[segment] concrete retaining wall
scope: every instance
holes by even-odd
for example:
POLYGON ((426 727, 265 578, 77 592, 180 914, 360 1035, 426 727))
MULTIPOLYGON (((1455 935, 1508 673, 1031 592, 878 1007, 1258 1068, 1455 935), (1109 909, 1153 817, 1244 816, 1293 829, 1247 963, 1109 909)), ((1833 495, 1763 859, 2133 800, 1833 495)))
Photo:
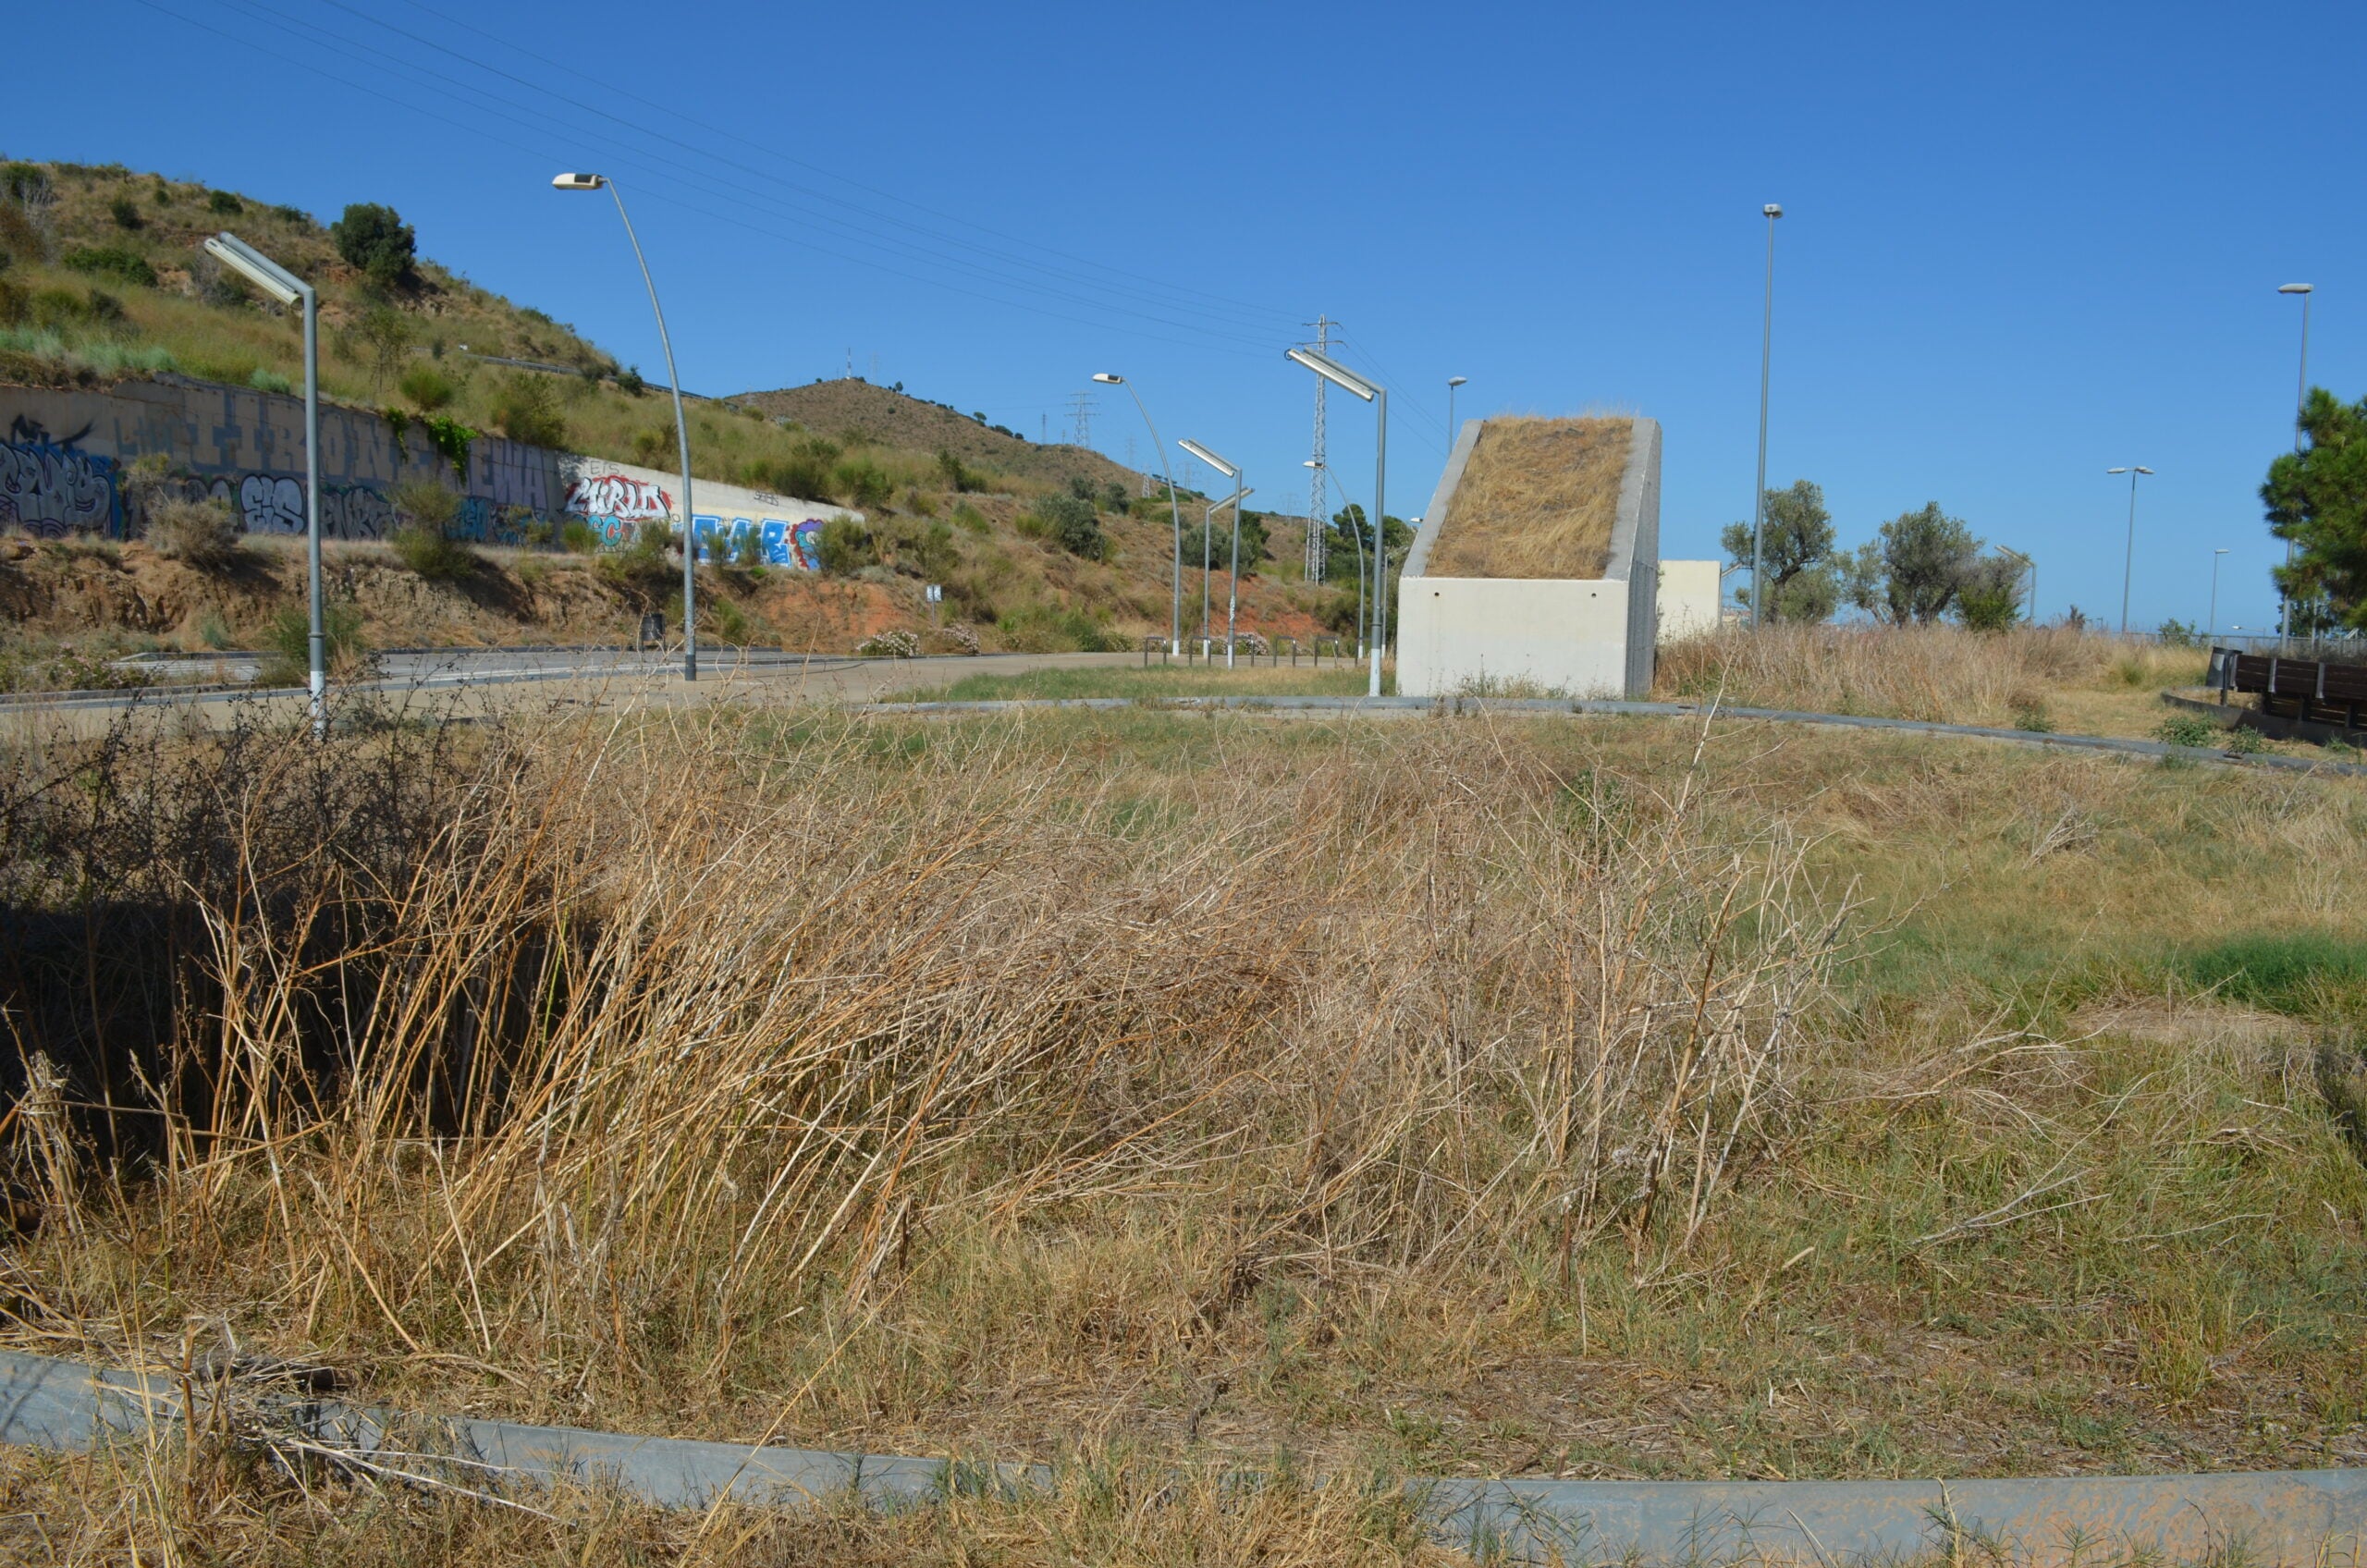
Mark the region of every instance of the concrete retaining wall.
POLYGON ((1657 604, 1658 641, 1662 645, 1693 636, 1705 635, 1716 630, 1719 623, 1720 562, 1713 560, 1662 560, 1660 564, 1660 582, 1657 604))
MULTIPOLYGON (((185 496, 223 499, 253 533, 301 533, 305 527, 303 406, 299 397, 162 376, 94 390, 0 386, 0 521, 47 537, 85 531, 119 538, 136 536, 144 523, 121 484, 124 468, 136 458, 162 453, 185 496)), ((664 521, 677 538, 682 529, 679 475, 533 447, 482 434, 471 442, 458 534, 473 542, 511 545, 553 539, 569 520, 588 522, 610 548, 632 541, 644 521, 664 521)), ((350 540, 382 539, 399 523, 391 492, 408 479, 449 475, 448 466, 414 421, 400 430, 379 413, 324 403, 321 411, 322 523, 325 536, 350 540)), ((857 512, 702 481, 692 496, 703 555, 753 532, 772 565, 812 568, 819 563, 814 542, 823 521, 857 512)))
POLYGON ((1660 596, 1659 529, 1661 432, 1656 421, 1635 419, 1606 570, 1597 580, 1431 577, 1427 572, 1429 544, 1444 526, 1484 422, 1466 422, 1401 580, 1397 686, 1405 696, 1430 696, 1527 687, 1587 698, 1645 696, 1651 685, 1660 596))

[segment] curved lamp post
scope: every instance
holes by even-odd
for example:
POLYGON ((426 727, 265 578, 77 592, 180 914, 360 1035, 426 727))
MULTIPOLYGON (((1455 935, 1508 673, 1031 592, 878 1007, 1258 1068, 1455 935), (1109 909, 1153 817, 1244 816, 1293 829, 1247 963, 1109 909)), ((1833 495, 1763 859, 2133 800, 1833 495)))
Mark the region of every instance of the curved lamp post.
POLYGON ((1386 633, 1385 465, 1388 395, 1387 389, 1355 374, 1328 357, 1305 349, 1291 348, 1285 356, 1364 401, 1377 404, 1376 505, 1368 525, 1375 543, 1371 613, 1368 696, 1380 696, 1382 651, 1386 633))
POLYGON ((2032 557, 2021 551, 2001 545, 1997 546, 2000 553, 2018 560, 2028 569, 2030 575, 2029 606, 2026 619, 2032 625, 2036 624, 2038 606, 2036 588, 2038 579, 2036 564, 2032 557))
POLYGON ((1223 502, 1216 503, 1204 517, 1204 639, 1206 632, 1208 569, 1205 564, 1209 546, 1208 520, 1219 507, 1230 506, 1233 513, 1228 606, 1227 669, 1233 668, 1238 592, 1238 560, 1240 528, 1240 502, 1249 492, 1240 484, 1241 469, 1199 444, 1186 438, 1178 444, 1196 459, 1210 465, 1233 484, 1233 494, 1223 502))
POLYGON ((620 195, 613 180, 602 175, 588 173, 561 173, 551 181, 560 190, 609 190, 615 202, 649 294, 666 361, 675 418, 682 490, 683 527, 683 570, 684 680, 694 682, 697 677, 695 625, 695 564, 697 550, 691 465, 681 385, 658 296, 620 195))
POLYGON ((1121 386, 1127 389, 1151 435, 1154 448, 1160 456, 1162 475, 1166 481, 1173 529, 1172 592, 1171 631, 1171 656, 1181 656, 1182 568, 1180 507, 1170 464, 1155 425, 1141 399, 1126 378, 1114 373, 1095 373, 1090 379, 1101 385, 1121 386))
POLYGON ((2127 552, 2125 558, 2124 591, 2119 631, 2121 637, 2128 635, 2130 582, 2133 572, 2133 546, 2137 483, 2139 476, 2152 476, 2155 472, 2141 465, 2110 468, 2107 473, 2116 475, 2127 472, 2130 478, 2130 497, 2127 552))
MULTIPOLYGON (((2302 438, 2301 421, 2307 407, 2307 358, 2310 312, 2315 286, 2308 283, 2294 283, 2279 286, 2279 294, 2300 296, 2302 302, 2302 315, 2294 446, 2296 453, 2301 451, 2302 438)), ((2291 635, 2291 601, 2288 594, 2280 586, 2280 631, 2285 635, 2291 635)), ((2285 564, 2290 569, 2294 557, 2292 542, 2287 540, 2285 564)))
POLYGON ((317 369, 317 296, 312 287, 225 230, 203 242, 203 251, 286 306, 301 306, 303 329, 308 599, 309 696, 312 725, 316 738, 326 734, 323 578, 321 551, 319 450, 320 447, 317 369))

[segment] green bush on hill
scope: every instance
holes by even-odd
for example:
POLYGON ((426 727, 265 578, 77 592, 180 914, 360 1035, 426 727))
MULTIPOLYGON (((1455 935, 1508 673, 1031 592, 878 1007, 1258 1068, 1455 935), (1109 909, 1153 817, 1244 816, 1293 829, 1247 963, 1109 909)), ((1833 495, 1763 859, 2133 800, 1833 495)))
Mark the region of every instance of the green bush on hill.
POLYGON ((93 276, 111 277, 127 284, 153 288, 157 284, 157 276, 152 265, 136 250, 121 245, 76 248, 63 258, 63 264, 72 270, 93 276))
POLYGON ((376 203, 350 203, 328 232, 341 258, 381 287, 392 288, 411 276, 416 258, 415 235, 393 208, 376 203))

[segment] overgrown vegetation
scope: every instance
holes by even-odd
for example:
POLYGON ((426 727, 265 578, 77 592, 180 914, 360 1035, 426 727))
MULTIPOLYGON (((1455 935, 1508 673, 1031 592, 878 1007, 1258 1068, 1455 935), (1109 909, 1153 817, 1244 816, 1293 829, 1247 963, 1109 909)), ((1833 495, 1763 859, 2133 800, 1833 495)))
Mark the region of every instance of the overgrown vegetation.
POLYGON ((2271 1015, 2205 996, 2198 951, 2290 925, 2367 944, 2350 900, 2367 816, 2354 787, 1816 733, 1439 720, 1345 726, 1135 712, 934 726, 732 706, 640 722, 342 727, 326 745, 251 726, 209 738, 151 729, 6 752, 0 792, 6 1002, 34 1086, 12 1126, 17 1333, 104 1357, 181 1361, 221 1345, 345 1369, 365 1401, 814 1446, 1051 1458, 1108 1440, 1147 1459, 1427 1471, 1823 1476, 2291 1464, 2359 1439, 2367 1179, 2305 1026, 2337 1026, 2358 988, 2348 960, 2308 954, 2271 1015))

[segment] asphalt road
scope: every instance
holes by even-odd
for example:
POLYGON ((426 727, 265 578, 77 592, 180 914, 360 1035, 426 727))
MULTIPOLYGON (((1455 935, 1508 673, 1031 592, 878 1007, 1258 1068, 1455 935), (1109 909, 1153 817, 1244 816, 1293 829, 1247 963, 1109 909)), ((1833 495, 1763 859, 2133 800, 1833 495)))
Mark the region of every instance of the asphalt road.
MULTIPOLYGON (((1119 666, 1139 659, 1137 654, 1002 654, 895 659, 721 648, 702 649, 698 681, 683 681, 680 655, 579 647, 395 650, 378 655, 379 674, 370 681, 333 685, 333 694, 364 692, 397 700, 418 698, 458 703, 462 711, 488 711, 496 706, 540 704, 686 705, 738 695, 866 703, 888 693, 940 685, 971 674, 1012 674, 1037 668, 1119 666)), ((86 717, 93 728, 128 710, 185 716, 203 722, 244 704, 302 707, 301 689, 256 689, 250 684, 262 661, 258 654, 228 654, 139 660, 140 667, 166 683, 117 691, 25 695, 0 700, 0 713, 86 717)))

